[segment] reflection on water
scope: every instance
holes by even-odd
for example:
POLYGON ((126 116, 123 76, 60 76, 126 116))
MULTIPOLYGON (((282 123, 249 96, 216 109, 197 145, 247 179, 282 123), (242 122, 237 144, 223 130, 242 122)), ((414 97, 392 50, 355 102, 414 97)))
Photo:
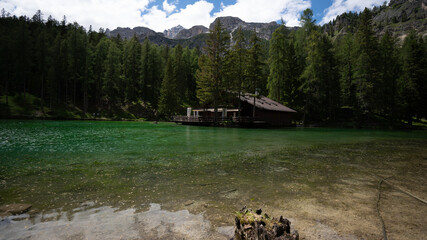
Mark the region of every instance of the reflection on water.
MULTIPOLYGON (((274 209, 287 209, 286 202, 301 201, 314 198, 322 202, 329 202, 321 197, 335 196, 338 189, 350 175, 365 178, 363 169, 410 171, 412 176, 424 176, 427 140, 427 133, 421 132, 376 131, 337 129, 238 129, 182 126, 168 123, 104 122, 69 121, 0 121, 0 205, 11 203, 30 203, 39 214, 51 213, 55 208, 62 210, 57 224, 70 224, 83 229, 94 229, 75 223, 76 219, 87 217, 108 219, 113 212, 124 218, 122 222, 131 221, 138 206, 158 203, 169 212, 184 214, 183 209, 189 209, 193 214, 188 217, 203 222, 201 232, 210 226, 214 228, 228 226, 233 223, 233 213, 245 205, 274 209), (94 210, 83 213, 73 211, 86 201, 95 202, 94 210), (209 221, 202 220, 201 212, 209 221)), ((159 214, 174 219, 175 215, 157 210, 159 214)), ((367 184, 367 188, 375 192, 377 184, 367 184)), ((24 226, 29 221, 21 221, 19 226, 24 226)), ((40 222, 35 229, 46 225, 40 222)), ((125 234, 134 234, 130 231, 125 234)))
POLYGON ((58 211, 54 211, 44 214, 36 214, 31 220, 27 214, 5 218, 0 221, 0 239, 8 240, 29 238, 37 240, 54 239, 95 239, 103 240, 112 239, 226 239, 232 235, 233 231, 232 227, 222 227, 216 230, 212 229, 210 223, 200 214, 192 214, 185 210, 173 212, 162 210, 159 204, 151 204, 147 211, 136 211, 136 209, 130 209, 120 210, 112 207, 84 208, 74 209, 74 214, 70 215, 65 212, 58 211))

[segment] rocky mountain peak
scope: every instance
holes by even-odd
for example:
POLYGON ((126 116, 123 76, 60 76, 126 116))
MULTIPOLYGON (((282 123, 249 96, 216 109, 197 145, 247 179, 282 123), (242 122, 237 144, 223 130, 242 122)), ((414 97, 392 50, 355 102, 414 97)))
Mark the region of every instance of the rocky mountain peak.
POLYGON ((177 26, 176 26, 170 29, 164 31, 163 33, 165 37, 172 39, 174 39, 179 32, 184 29, 186 29, 180 25, 179 25, 177 26))
POLYGON ((215 19, 213 23, 210 24, 209 29, 212 30, 213 30, 215 25, 218 21, 219 20, 224 28, 228 31, 231 32, 240 25, 246 22, 237 17, 234 17, 228 16, 226 17, 219 17, 215 19))
POLYGON ((156 35, 158 34, 154 31, 148 28, 144 27, 136 27, 132 29, 127 27, 126 28, 118 27, 117 29, 111 30, 107 29, 105 33, 109 37, 115 37, 119 34, 122 39, 131 39, 134 35, 140 39, 145 39, 143 38, 156 35))
POLYGON ((196 25, 189 29, 183 29, 178 32, 175 36, 174 39, 187 39, 191 38, 200 34, 207 33, 209 32, 209 29, 201 25, 196 25))
POLYGON ((256 23, 246 22, 236 17, 218 17, 212 24, 211 22, 209 29, 213 29, 217 21, 220 20, 221 23, 224 29, 232 35, 234 35, 235 31, 239 28, 237 27, 242 27, 243 32, 244 31, 251 31, 249 32, 256 31, 258 36, 259 37, 267 40, 271 39, 272 34, 279 26, 280 25, 275 22, 265 23, 256 23))

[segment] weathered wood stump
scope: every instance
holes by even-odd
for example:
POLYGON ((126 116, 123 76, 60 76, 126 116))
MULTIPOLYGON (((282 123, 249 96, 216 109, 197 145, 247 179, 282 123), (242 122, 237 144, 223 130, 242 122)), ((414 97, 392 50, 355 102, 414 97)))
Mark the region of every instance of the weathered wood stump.
POLYGON ((270 218, 266 213, 262 214, 262 210, 260 209, 256 210, 255 212, 245 206, 243 209, 236 213, 235 222, 235 233, 233 239, 236 240, 299 240, 299 235, 297 231, 294 231, 291 235, 290 230, 291 222, 281 216, 278 220, 274 218, 270 218))

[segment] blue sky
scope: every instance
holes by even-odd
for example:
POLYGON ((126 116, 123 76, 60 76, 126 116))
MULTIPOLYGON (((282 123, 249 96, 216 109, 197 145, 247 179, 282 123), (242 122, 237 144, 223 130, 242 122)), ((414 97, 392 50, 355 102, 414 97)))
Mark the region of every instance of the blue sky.
POLYGON ((39 9, 43 12, 45 20, 50 15, 59 20, 65 15, 69 22, 77 22, 87 28, 91 26, 95 29, 104 28, 129 27, 144 26, 160 32, 178 25, 189 28, 195 25, 202 25, 207 26, 218 16, 234 16, 248 22, 269 22, 284 19, 287 26, 298 26, 301 13, 305 8, 312 8, 317 24, 327 23, 338 15, 350 11, 362 11, 365 7, 369 8, 383 4, 384 0, 224 0, 220 1, 206 0, 0 0, 0 9, 4 8, 7 12, 17 16, 25 15, 31 17, 39 9))

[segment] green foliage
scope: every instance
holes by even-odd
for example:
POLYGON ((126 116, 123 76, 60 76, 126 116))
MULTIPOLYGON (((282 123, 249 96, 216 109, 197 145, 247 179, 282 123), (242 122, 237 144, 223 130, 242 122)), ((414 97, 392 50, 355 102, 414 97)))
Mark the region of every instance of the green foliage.
POLYGON ((175 70, 172 64, 173 58, 168 58, 165 69, 164 80, 163 78, 162 86, 160 92, 160 97, 158 110, 161 117, 169 118, 174 115, 177 114, 180 107, 179 102, 179 91, 177 91, 177 79, 175 76, 175 70))
POLYGON ((305 114, 313 120, 330 120, 335 118, 335 113, 340 101, 339 96, 340 89, 337 70, 337 65, 334 54, 332 51, 332 44, 329 38, 325 35, 317 31, 312 31, 307 48, 308 55, 307 60, 307 66, 301 76, 303 82, 302 89, 304 92, 306 97, 305 114))
POLYGON ((241 26, 239 26, 233 38, 235 39, 235 43, 232 47, 226 60, 227 61, 226 66, 227 67, 226 76, 227 89, 231 91, 232 102, 236 103, 235 106, 237 105, 239 110, 238 115, 239 117, 241 113, 241 103, 239 100, 243 92, 246 92, 244 85, 247 79, 247 74, 246 69, 248 56, 248 52, 245 34, 241 26))
MULTIPOLYGON (((409 32, 402 45, 387 32, 379 41, 373 29, 372 19, 385 5, 372 11, 366 9, 361 13, 346 13, 321 28, 315 24, 312 11, 308 9, 303 12, 301 19, 302 26, 296 30, 290 30, 283 25, 275 30, 270 41, 262 40, 253 32, 237 29, 233 34, 234 45, 230 46, 229 33, 224 30, 218 19, 211 34, 204 34, 194 37, 199 41, 193 46, 199 46, 206 39, 205 47, 200 53, 198 48, 190 49, 178 45, 171 49, 153 44, 147 38, 142 41, 136 37, 126 40, 117 37, 109 39, 101 28, 99 32, 87 30, 77 24, 66 23, 66 18, 59 22, 50 17, 47 21, 43 20, 43 14, 39 10, 32 18, 11 16, 3 12, 0 18, 0 93, 1 97, 0 112, 3 117, 52 117, 69 118, 108 117, 116 119, 129 118, 146 118, 150 119, 167 118, 182 111, 186 106, 197 107, 241 106, 238 100, 240 93, 262 94, 304 113, 307 121, 319 121, 350 120, 359 125, 366 121, 382 119, 393 125, 404 120, 411 125, 413 117, 420 121, 427 116, 425 105, 427 101, 427 58, 427 41, 413 32, 409 32), (327 37, 339 32, 341 36, 333 40, 327 37)), ((406 15, 407 21, 413 21, 413 13, 406 15)), ((183 45, 188 47, 189 41, 182 41, 183 45)), ((399 20, 405 21, 405 12, 399 20)))
POLYGON ((426 78, 427 80, 426 51, 423 39, 416 35, 414 31, 411 31, 404 41, 401 52, 401 56, 403 63, 402 69, 403 73, 398 84, 401 97, 400 101, 403 117, 408 120, 409 124, 412 124, 412 117, 415 116, 418 118, 427 117, 427 112, 425 108, 425 104, 427 101, 427 95, 426 93, 427 89, 426 78))
POLYGON ((217 110, 220 103, 223 99, 221 97, 225 90, 225 72, 226 68, 225 65, 226 61, 225 60, 228 53, 229 37, 228 35, 222 27, 220 20, 218 19, 215 24, 214 29, 209 35, 208 39, 206 42, 205 53, 199 59, 199 69, 196 74, 197 84, 197 97, 202 105, 206 106, 209 104, 213 104, 215 111, 215 119, 216 121, 217 110))
POLYGON ((378 97, 376 100, 378 103, 378 110, 383 116, 387 116, 391 124, 393 124, 395 120, 397 112, 396 102, 397 98, 397 78, 401 73, 401 68, 398 56, 396 41, 387 31, 384 36, 381 38, 379 48, 380 57, 379 66, 380 74, 380 78, 378 93, 378 97))
POLYGON ((355 36, 357 45, 356 46, 357 52, 355 70, 355 82, 357 106, 356 107, 358 115, 369 114, 375 111, 377 106, 375 100, 378 94, 376 90, 379 90, 379 71, 378 66, 379 60, 378 41, 373 31, 371 23, 372 17, 370 10, 366 8, 361 15, 358 30, 355 36))
POLYGON ((129 102, 136 102, 139 98, 140 92, 138 91, 140 83, 140 70, 141 66, 140 61, 142 52, 141 49, 141 45, 135 35, 134 37, 124 43, 123 58, 123 67, 124 79, 125 83, 126 95, 125 99, 129 102))
MULTIPOLYGON (((248 92, 253 94, 254 101, 255 103, 255 98, 259 97, 261 91, 266 84, 264 75, 262 67, 263 67, 264 63, 262 59, 262 54, 263 54, 260 43, 260 39, 257 36, 256 31, 254 31, 251 37, 250 42, 251 46, 248 53, 248 60, 246 74, 247 80, 245 83, 245 88, 248 92)), ((256 109, 254 104, 253 111, 253 117, 257 116, 256 115, 255 111, 256 109)))
POLYGON ((346 106, 350 107, 355 110, 356 106, 355 83, 354 77, 355 73, 356 55, 357 54, 355 46, 354 35, 348 32, 343 38, 338 41, 337 46, 337 56, 339 63, 340 84, 341 92, 341 98, 342 106, 346 106))
POLYGON ((297 56, 295 48, 295 36, 289 32, 283 24, 274 32, 270 42, 269 71, 270 69, 267 86, 269 93, 269 97, 290 107, 299 110, 302 108, 301 99, 301 93, 300 88, 301 84, 299 79, 301 66, 298 66, 297 56))

